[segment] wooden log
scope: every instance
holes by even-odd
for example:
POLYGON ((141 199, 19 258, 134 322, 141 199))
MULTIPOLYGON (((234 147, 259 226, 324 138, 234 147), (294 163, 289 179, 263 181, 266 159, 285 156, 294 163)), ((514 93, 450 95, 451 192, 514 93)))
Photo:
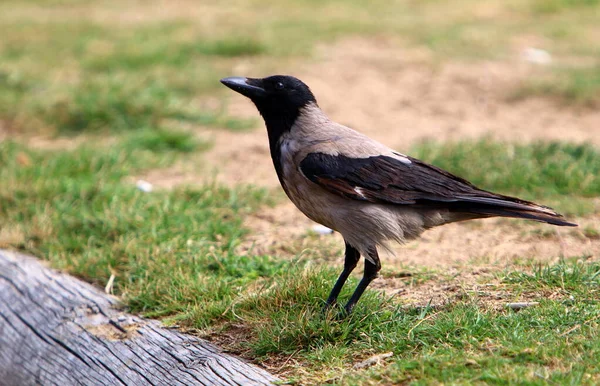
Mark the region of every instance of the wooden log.
POLYGON ((91 285, 72 277, 47 268, 35 259, 21 254, 0 250, 0 385, 228 385, 271 385, 278 379, 263 370, 224 353, 203 340, 161 326, 160 322, 135 316, 122 311, 117 300, 103 293, 91 285))

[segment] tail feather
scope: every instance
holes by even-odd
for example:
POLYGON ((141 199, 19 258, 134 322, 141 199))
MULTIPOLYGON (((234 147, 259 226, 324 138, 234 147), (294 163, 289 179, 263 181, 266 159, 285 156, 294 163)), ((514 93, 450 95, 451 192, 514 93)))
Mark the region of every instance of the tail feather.
POLYGON ((482 206, 480 207, 472 207, 467 210, 470 213, 480 214, 486 217, 490 216, 494 216, 515 218, 519 218, 537 221, 559 226, 577 226, 577 224, 565 221, 559 213, 554 215, 543 213, 538 213, 531 211, 520 210, 498 207, 488 207, 482 206))
POLYGON ((566 221, 561 214, 558 213, 551 208, 527 201, 507 196, 497 195, 494 197, 462 197, 450 207, 451 211, 479 214, 483 217, 499 216, 501 217, 520 218, 543 222, 559 226, 577 226, 577 224, 566 221))

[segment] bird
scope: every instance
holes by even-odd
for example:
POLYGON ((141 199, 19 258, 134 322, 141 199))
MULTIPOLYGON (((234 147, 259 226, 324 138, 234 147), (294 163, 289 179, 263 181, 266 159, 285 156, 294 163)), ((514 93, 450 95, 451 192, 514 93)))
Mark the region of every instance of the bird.
POLYGON ((389 249, 389 242, 404 243, 418 237, 427 229, 453 222, 497 216, 533 220, 559 226, 577 226, 549 207, 513 197, 494 193, 478 188, 468 181, 440 168, 394 150, 348 127, 333 121, 321 110, 313 93, 305 83, 295 77, 286 75, 275 75, 262 78, 230 77, 221 79, 222 84, 251 100, 264 120, 267 130, 270 153, 279 182, 286 194, 299 210, 312 220, 340 233, 344 239, 345 247, 343 269, 325 302, 325 310, 336 304, 341 290, 363 255, 364 259, 364 274, 342 310, 350 314, 368 286, 377 276, 382 267, 377 249, 389 249))

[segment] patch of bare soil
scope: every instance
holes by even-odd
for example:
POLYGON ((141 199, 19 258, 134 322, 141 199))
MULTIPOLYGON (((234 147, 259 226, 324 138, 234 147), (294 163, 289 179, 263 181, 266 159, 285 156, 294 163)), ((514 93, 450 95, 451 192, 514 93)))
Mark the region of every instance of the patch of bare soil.
POLYGON ((84 136, 70 137, 58 137, 58 138, 46 136, 35 136, 27 139, 27 143, 30 147, 43 150, 72 150, 76 148, 84 143, 89 139, 84 136))
MULTIPOLYGON (((515 49, 515 61, 506 62, 462 63, 454 62, 433 64, 427 52, 401 49, 393 42, 386 40, 349 39, 331 46, 321 46, 313 63, 304 63, 289 71, 309 84, 323 109, 333 119, 356 129, 394 148, 405 151, 417 142, 427 139, 448 141, 485 136, 510 141, 555 140, 592 143, 600 147, 600 112, 559 107, 554 101, 539 98, 513 103, 506 102, 506 94, 536 69, 533 65, 523 63, 515 49)), ((473 261, 498 262, 524 258, 549 260, 561 256, 600 255, 600 242, 583 236, 581 230, 587 224, 598 228, 600 218, 596 217, 578 221, 584 225, 577 230, 554 229, 547 225, 494 219, 448 225, 426 232, 422 238, 395 250, 395 256, 384 257, 384 266, 411 264, 430 266, 448 266, 473 261)), ((269 154, 266 132, 262 126, 259 130, 243 133, 214 132, 215 147, 205 155, 207 164, 214 162, 219 172, 216 179, 227 184, 247 183, 276 188, 278 183, 269 154)), ((245 248, 253 247, 257 253, 299 254, 299 248, 314 246, 304 237, 313 224, 285 200, 275 208, 268 208, 247 219, 246 224, 252 231, 245 248)), ((246 98, 231 96, 229 110, 233 116, 258 117, 255 107, 246 98)), ((343 246, 340 235, 333 235, 339 245, 343 246)), ((252 66, 246 62, 242 67, 248 72, 252 66)), ((261 74, 247 73, 253 77, 261 74)), ((335 259, 341 264, 341 257, 335 259)))
POLYGON ((563 299, 568 298, 569 294, 558 291, 543 291, 539 290, 514 293, 509 287, 502 283, 502 276, 497 265, 479 265, 475 267, 448 267, 442 273, 434 275, 424 282, 412 282, 411 277, 405 278, 400 277, 381 279, 374 283, 372 287, 384 291, 386 295, 395 298, 407 309, 429 307, 435 310, 450 306, 459 302, 469 301, 474 302, 485 308, 498 310, 507 309, 508 303, 529 303, 538 302, 542 299, 563 299))

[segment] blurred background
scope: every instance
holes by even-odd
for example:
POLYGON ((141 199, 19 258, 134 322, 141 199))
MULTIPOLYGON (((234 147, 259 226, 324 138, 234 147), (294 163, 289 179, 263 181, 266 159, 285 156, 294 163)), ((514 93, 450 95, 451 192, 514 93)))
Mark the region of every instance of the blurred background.
POLYGON ((117 133, 156 128, 216 127, 229 130, 242 130, 258 126, 253 114, 248 121, 230 109, 217 80, 226 74, 255 75, 290 72, 306 80, 315 90, 323 107, 333 116, 366 130, 385 131, 404 137, 397 144, 428 136, 444 139, 477 131, 494 132, 506 138, 533 137, 544 125, 547 138, 588 140, 593 137, 593 108, 597 106, 600 86, 599 69, 598 9, 596 0, 458 1, 277 1, 227 1, 214 4, 200 1, 158 1, 6 0, 1 3, 2 53, 2 133, 72 134, 117 133), (519 127, 525 118, 529 127, 519 127), (566 107, 580 110, 575 114, 566 107))
MULTIPOLYGON (((412 263, 415 272, 467 264, 486 267, 494 261, 551 261, 557 257, 600 255, 600 2, 596 0, 396 0, 392 1, 242 0, 219 1, 165 0, 3 0, 0 4, 0 247, 20 249, 50 261, 52 265, 104 287, 112 275, 115 279, 110 291, 123 297, 132 310, 207 332, 226 327, 235 317, 230 304, 237 304, 247 317, 268 304, 267 298, 249 304, 244 300, 270 279, 305 271, 304 261, 313 261, 326 272, 312 272, 306 282, 290 282, 296 293, 279 296, 293 304, 312 301, 330 288, 343 242, 311 224, 284 199, 271 163, 264 126, 252 103, 220 85, 220 77, 292 74, 310 85, 322 109, 332 118, 391 146, 455 172, 484 188, 536 200, 555 207, 582 226, 562 233, 536 224, 498 220, 453 225, 433 232, 386 260, 379 289, 395 289, 409 284, 396 273, 412 263)), ((272 314, 264 313, 249 322, 244 339, 252 342, 249 356, 289 353, 290 346, 271 346, 257 338, 272 314)), ((400 299, 417 304, 434 296, 429 286, 400 299)), ((312 369, 322 369, 324 359, 312 359, 312 369)))

